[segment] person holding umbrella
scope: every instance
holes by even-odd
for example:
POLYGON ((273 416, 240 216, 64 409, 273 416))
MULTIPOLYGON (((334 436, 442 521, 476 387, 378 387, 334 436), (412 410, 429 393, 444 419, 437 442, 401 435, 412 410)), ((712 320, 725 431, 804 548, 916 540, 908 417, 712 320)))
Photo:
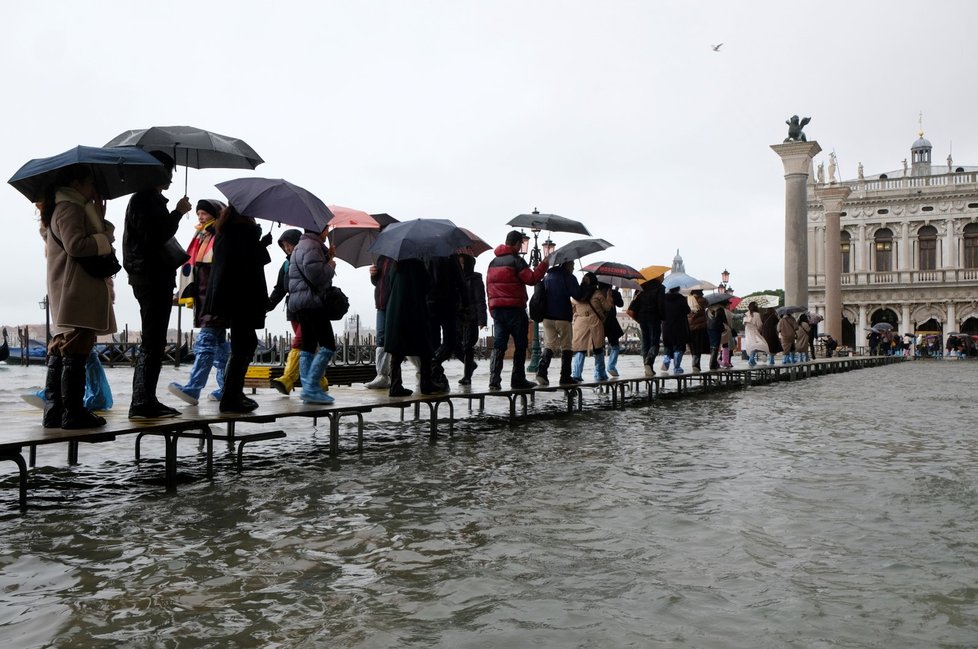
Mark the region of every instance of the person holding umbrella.
POLYGON ((781 348, 784 350, 782 364, 787 364, 796 362, 795 351, 796 353, 797 322, 790 311, 786 309, 781 317, 777 326, 777 331, 780 341, 781 348))
POLYGON ((654 365, 660 349, 660 341, 662 334, 662 322, 664 318, 664 302, 665 292, 662 282, 662 273, 642 283, 641 290, 631 301, 626 312, 633 319, 639 324, 641 334, 642 354, 646 376, 654 376, 654 365))
POLYGON ((232 205, 224 208, 215 227, 214 261, 208 283, 204 313, 226 323, 230 330, 231 347, 225 370, 225 380, 220 406, 221 413, 247 413, 258 407, 258 403, 244 395, 244 381, 248 366, 257 346, 256 330, 264 327, 267 302, 267 291, 263 266, 271 262, 267 247, 271 242, 261 235, 261 229, 253 218, 240 214, 232 205))
POLYGON ((759 351, 763 352, 772 356, 768 346, 762 334, 762 318, 756 301, 751 301, 748 305, 748 312, 744 319, 745 333, 745 339, 744 346, 748 354, 748 365, 752 367, 756 366, 756 356, 759 351))
POLYGON ((572 344, 574 353, 572 372, 572 378, 577 382, 583 381, 582 375, 585 356, 590 352, 594 358, 594 381, 604 381, 608 379, 605 364, 604 348, 605 340, 604 320, 607 314, 614 306, 614 301, 609 292, 600 288, 596 276, 588 271, 581 281, 581 299, 571 298, 573 314, 572 328, 573 332, 572 344))
POLYGON ((300 377, 302 385, 301 398, 303 402, 314 404, 332 404, 334 399, 321 389, 321 380, 329 363, 335 354, 335 339, 330 319, 321 296, 331 286, 335 271, 335 262, 330 251, 324 244, 329 233, 325 227, 320 233, 306 229, 293 251, 289 266, 289 308, 298 321, 302 334, 301 349, 299 357, 300 377))
POLYGON ((524 367, 528 342, 529 318, 526 309, 528 298, 525 287, 534 285, 543 279, 548 267, 548 260, 544 259, 532 270, 519 254, 523 236, 520 231, 513 230, 507 234, 504 244, 497 246, 494 259, 490 262, 487 274, 487 289, 489 310, 494 320, 494 347, 490 357, 489 389, 500 389, 502 367, 510 336, 514 340, 513 368, 510 383, 513 389, 532 389, 536 384, 526 380, 524 367))
MULTIPOLYGON (((711 343, 707 329, 708 321, 707 312, 710 304, 703 295, 703 289, 693 289, 687 299, 691 312, 687 315, 690 336, 689 349, 692 356, 692 372, 701 372, 701 355, 711 353, 711 343)), ((715 369, 712 365, 712 354, 710 370, 715 369)))
POLYGON ((193 406, 197 405, 200 394, 207 382, 212 365, 217 371, 217 389, 211 393, 213 399, 219 401, 223 395, 224 373, 229 351, 226 333, 226 323, 219 318, 204 313, 209 277, 214 259, 213 252, 216 222, 225 206, 221 201, 204 199, 197 202, 196 210, 198 221, 195 234, 187 250, 191 267, 192 302, 194 315, 194 326, 200 328, 194 342, 194 359, 187 385, 171 382, 168 386, 168 391, 178 398, 193 406))
MULTIPOLYGON (((170 186, 170 179, 155 188, 137 192, 131 197, 126 211, 123 241, 123 265, 128 274, 128 279, 140 308, 141 326, 141 341, 133 378, 133 391, 129 414, 129 419, 144 419, 174 417, 179 415, 178 411, 159 402, 156 396, 157 385, 165 352, 166 338, 175 285, 175 269, 184 262, 174 265, 164 252, 165 246, 177 231, 181 217, 192 209, 192 205, 188 197, 181 197, 173 211, 167 210, 167 201, 162 192, 170 186)), ((165 166, 168 177, 172 175, 174 161, 167 153, 155 151, 150 154, 165 166)))
POLYGON ((668 372, 670 361, 674 361, 674 374, 682 374, 681 362, 684 351, 689 341, 688 316, 690 309, 686 299, 680 292, 680 286, 672 286, 663 299, 664 315, 662 322, 662 335, 664 351, 664 356, 661 368, 662 372, 668 372))
POLYGON ((559 354, 561 359, 560 383, 564 385, 581 382, 573 373, 572 368, 574 354, 573 341, 573 316, 572 299, 582 300, 581 285, 573 274, 574 261, 570 260, 550 268, 543 279, 546 295, 546 307, 542 324, 544 350, 538 365, 536 380, 539 385, 548 385, 548 369, 552 359, 559 354))
POLYGON ((96 203, 97 193, 95 177, 86 165, 70 165, 59 171, 54 182, 46 189, 41 214, 41 224, 47 231, 47 284, 48 298, 54 320, 54 336, 49 344, 45 388, 45 407, 42 421, 45 428, 79 429, 105 426, 105 419, 93 413, 84 406, 87 361, 99 335, 117 331, 113 307, 114 296, 111 277, 94 277, 78 262, 78 258, 111 253, 115 227, 104 218, 104 209, 96 203))
POLYGON ((612 303, 605 316, 604 323, 604 330, 608 343, 607 374, 612 377, 618 377, 617 364, 620 353, 620 340, 624 333, 618 320, 617 307, 624 306, 623 298, 617 288, 610 284, 599 281, 599 290, 607 293, 612 303))

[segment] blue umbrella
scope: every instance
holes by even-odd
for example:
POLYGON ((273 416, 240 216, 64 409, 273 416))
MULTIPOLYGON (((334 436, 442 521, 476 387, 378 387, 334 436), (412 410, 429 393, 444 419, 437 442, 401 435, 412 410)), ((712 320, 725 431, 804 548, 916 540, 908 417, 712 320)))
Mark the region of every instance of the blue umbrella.
POLYGON ((417 219, 389 225, 378 234, 377 238, 368 250, 372 253, 385 256, 397 260, 416 258, 422 259, 436 257, 448 257, 459 248, 471 245, 472 241, 466 233, 449 220, 443 219, 417 219))
POLYGON ((282 179, 271 179, 255 177, 246 177, 218 183, 214 186, 226 196, 230 204, 241 214, 255 218, 286 224, 312 231, 321 232, 333 217, 332 213, 320 199, 307 190, 282 179))
POLYGON ((671 272, 663 281, 663 286, 667 291, 678 286, 682 290, 688 290, 702 286, 702 282, 699 280, 683 272, 671 272))
POLYGON ((55 180, 61 170, 68 166, 81 164, 89 166, 95 176, 97 189, 102 199, 111 199, 144 189, 161 186, 169 182, 169 176, 165 168, 156 158, 142 150, 129 147, 98 147, 79 146, 52 157, 34 159, 26 163, 9 179, 9 183, 33 202, 42 200, 45 191, 55 180))

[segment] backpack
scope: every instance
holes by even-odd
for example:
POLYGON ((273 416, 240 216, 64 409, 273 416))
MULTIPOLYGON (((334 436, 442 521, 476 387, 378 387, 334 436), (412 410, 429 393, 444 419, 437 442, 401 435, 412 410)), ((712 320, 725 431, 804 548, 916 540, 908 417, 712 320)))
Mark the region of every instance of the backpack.
POLYGON ((529 315, 530 319, 538 323, 543 321, 545 317, 547 304, 547 295, 544 281, 540 280, 534 287, 534 291, 529 301, 529 315))

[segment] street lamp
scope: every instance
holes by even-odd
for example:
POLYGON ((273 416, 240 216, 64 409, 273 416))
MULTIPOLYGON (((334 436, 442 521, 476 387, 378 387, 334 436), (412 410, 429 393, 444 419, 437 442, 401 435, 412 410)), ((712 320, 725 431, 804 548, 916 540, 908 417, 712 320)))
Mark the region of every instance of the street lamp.
MULTIPOLYGON (((541 229, 537 228, 530 228, 533 235, 533 247, 530 253, 529 260, 529 264, 532 268, 536 268, 541 262, 544 256, 550 254, 556 246, 549 238, 543 243, 544 249, 543 254, 538 244, 538 239, 541 229)), ((538 368, 541 354, 541 350, 539 326, 539 322, 533 321, 533 336, 530 360, 527 369, 531 372, 536 372, 538 368)), ((525 250, 528 246, 529 242, 529 237, 524 234, 523 245, 520 252, 525 254, 525 250)), ((539 214, 538 208, 534 208, 531 214, 539 214)))
POLYGON ((50 310, 48 297, 46 294, 39 303, 39 307, 45 310, 45 323, 46 343, 49 344, 51 340, 50 325, 50 310))
POLYGON ((721 282, 718 286, 716 290, 719 292, 723 292, 727 294, 733 294, 734 290, 732 286, 729 285, 730 274, 728 270, 724 269, 721 274, 721 282))

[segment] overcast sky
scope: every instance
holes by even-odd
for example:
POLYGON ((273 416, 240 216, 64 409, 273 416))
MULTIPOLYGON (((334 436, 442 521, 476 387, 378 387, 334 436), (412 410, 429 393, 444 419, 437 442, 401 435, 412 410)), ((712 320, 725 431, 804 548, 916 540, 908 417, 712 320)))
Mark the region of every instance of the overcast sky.
MULTIPOLYGON (((975 126, 978 4, 965 0, 904 2, 555 1, 227 1, 114 2, 92 1, 3 2, 0 45, 4 84, 0 169, 8 179, 29 158, 53 155, 78 144, 101 145, 125 129, 164 125, 193 125, 244 139, 267 161, 256 170, 190 170, 189 198, 221 198, 213 184, 244 175, 284 178, 312 190, 326 202, 405 218, 449 218, 495 245, 503 240, 511 217, 534 208, 585 222, 593 234, 616 244, 602 257, 634 265, 669 264, 679 248, 689 274, 715 282, 726 267, 737 294, 783 287, 784 184, 782 163, 769 147, 786 137, 785 119, 794 114, 813 117, 805 132, 823 148, 816 164, 835 149, 842 178, 853 178, 860 160, 867 175, 899 168, 917 134, 919 112, 937 164, 942 164, 952 144, 955 164, 978 165, 978 130, 975 126)), ((9 185, 0 192, 6 235, 0 266, 4 292, 0 321, 8 326, 43 322, 44 263, 34 207, 9 185)), ((372 323, 374 313, 367 271, 339 263, 337 281, 352 297, 352 309, 372 323)), ((138 307, 122 273, 117 280, 118 325, 139 329, 138 307)), ((127 198, 108 204, 120 241, 127 198)), ((266 325, 276 335, 287 329, 283 310, 271 313, 266 325)), ((283 256, 274 247, 267 273, 270 287, 283 256)), ((188 243, 196 220, 187 215, 177 237, 188 243)), ((183 169, 168 194, 172 205, 183 192, 183 169)), ((484 253, 476 268, 484 272, 492 253, 484 253)), ((558 245, 573 235, 555 234, 558 245)))

